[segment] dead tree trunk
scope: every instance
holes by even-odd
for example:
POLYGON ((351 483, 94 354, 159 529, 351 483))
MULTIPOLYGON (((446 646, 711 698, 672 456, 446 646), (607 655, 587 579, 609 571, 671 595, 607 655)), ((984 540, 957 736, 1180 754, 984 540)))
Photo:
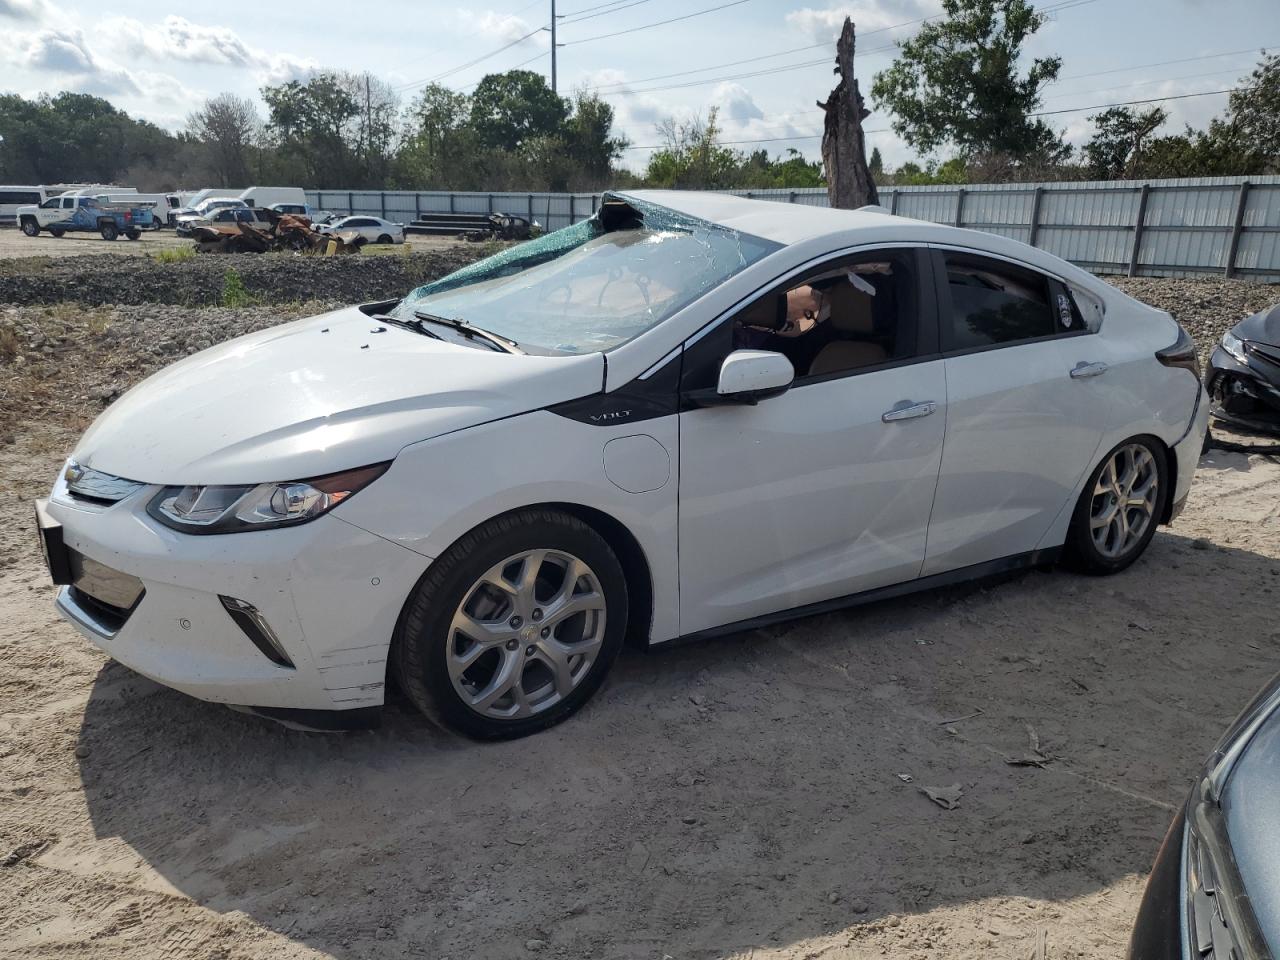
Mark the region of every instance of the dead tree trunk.
POLYGON ((826 173, 830 207, 851 209, 870 204, 878 204, 878 194, 867 165, 862 121, 871 113, 865 107, 854 73, 855 28, 850 18, 846 17, 838 43, 835 73, 841 78, 825 103, 817 103, 825 110, 824 131, 821 150, 826 173))

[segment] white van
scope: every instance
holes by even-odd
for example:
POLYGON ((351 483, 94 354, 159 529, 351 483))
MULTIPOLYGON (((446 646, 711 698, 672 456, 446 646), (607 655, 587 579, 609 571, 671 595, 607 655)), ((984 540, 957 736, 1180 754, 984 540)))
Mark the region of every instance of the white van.
MULTIPOLYGON (((238 194, 239 198, 243 200, 251 207, 267 207, 279 203, 297 204, 301 205, 307 202, 305 194, 302 188, 292 187, 259 187, 249 188, 238 194)), ((225 195, 236 195, 229 193, 225 195)))

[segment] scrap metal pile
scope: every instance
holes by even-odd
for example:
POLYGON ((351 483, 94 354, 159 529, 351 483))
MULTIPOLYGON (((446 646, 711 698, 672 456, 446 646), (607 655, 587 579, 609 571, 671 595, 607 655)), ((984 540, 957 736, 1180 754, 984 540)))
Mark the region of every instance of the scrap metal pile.
MULTIPOLYGON (((291 252, 325 256, 357 253, 361 245, 355 231, 349 233, 323 233, 315 230, 308 218, 291 214, 277 215, 271 218, 269 227, 262 229, 241 221, 232 222, 218 228, 210 226, 197 226, 192 230, 196 251, 203 253, 246 253, 291 252)), ((274 211, 263 211, 270 217, 274 211)))

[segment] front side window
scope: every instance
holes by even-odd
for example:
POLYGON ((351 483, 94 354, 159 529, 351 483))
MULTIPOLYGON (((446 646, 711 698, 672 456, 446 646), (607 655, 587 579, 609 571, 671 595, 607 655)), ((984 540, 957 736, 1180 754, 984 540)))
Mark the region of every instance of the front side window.
POLYGON ((45 209, 55 209, 59 207, 60 203, 59 198, 51 198, 40 204, 40 208, 45 209))
POLYGON ((1061 330, 1057 319, 1058 309, 1052 298, 1048 278, 1032 270, 1020 268, 1002 261, 948 253, 945 257, 946 285, 949 296, 949 309, 944 299, 942 322, 944 348, 951 351, 988 347, 1053 336, 1061 330))
POLYGON ((760 298, 734 318, 733 349, 763 349, 782 353, 792 361, 798 383, 810 378, 844 374, 916 356, 919 311, 917 255, 913 250, 901 249, 862 255, 821 270, 799 282, 760 298))
POLYGON ((579 354, 610 350, 649 330, 731 276, 778 248, 778 244, 638 201, 607 198, 600 213, 592 219, 517 246, 414 290, 393 312, 407 320, 417 311, 467 322, 510 339, 531 352, 579 354))

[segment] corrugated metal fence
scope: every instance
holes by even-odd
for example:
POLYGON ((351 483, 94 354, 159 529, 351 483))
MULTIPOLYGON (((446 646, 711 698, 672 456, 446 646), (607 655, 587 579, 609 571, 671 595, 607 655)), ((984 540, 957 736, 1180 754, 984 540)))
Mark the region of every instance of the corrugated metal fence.
MULTIPOLYGON (((1211 273, 1280 283, 1280 176, 1133 181, 1060 182, 950 186, 884 187, 880 203, 898 215, 987 231, 1037 246, 1097 273, 1157 276, 1193 276, 1211 273)), ((309 202, 324 210, 378 215, 406 222, 425 213, 503 213, 531 218, 551 231, 592 216, 598 204, 598 194, 310 191, 309 202)), ((731 191, 742 196, 826 207, 826 188, 731 191)))

